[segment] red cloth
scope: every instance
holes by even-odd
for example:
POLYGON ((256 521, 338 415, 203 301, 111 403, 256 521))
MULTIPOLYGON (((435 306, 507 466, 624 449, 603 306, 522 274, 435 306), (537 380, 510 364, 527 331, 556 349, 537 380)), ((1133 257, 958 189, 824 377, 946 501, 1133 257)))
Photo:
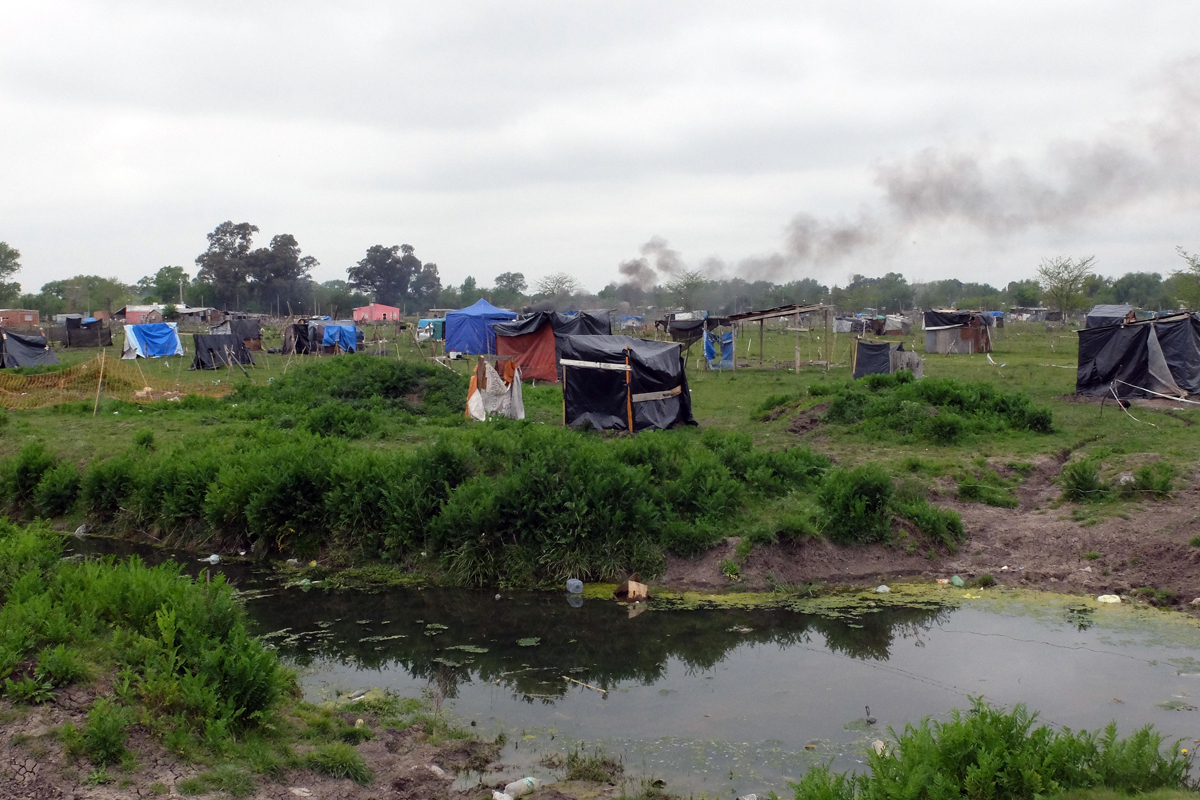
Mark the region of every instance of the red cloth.
POLYGON ((496 355, 512 356, 515 363, 520 369, 523 379, 537 379, 549 382, 557 382, 555 339, 552 327, 547 324, 534 333, 511 337, 497 335, 496 340, 496 355))

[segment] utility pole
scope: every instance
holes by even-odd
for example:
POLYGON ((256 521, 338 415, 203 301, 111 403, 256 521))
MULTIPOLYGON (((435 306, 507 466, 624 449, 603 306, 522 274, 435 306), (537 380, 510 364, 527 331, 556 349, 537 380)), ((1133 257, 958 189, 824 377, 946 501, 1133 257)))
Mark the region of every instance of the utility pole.
POLYGON ((179 290, 180 306, 184 305, 183 282, 182 276, 179 280, 179 290))

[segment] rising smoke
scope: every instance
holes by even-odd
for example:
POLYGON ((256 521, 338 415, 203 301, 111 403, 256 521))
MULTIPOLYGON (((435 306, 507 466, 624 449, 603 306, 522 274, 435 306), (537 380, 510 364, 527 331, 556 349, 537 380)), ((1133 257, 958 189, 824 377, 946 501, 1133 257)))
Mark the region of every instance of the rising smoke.
MULTIPOLYGON (((930 147, 907 159, 877 165, 874 183, 883 193, 877 204, 850 219, 824 219, 809 213, 798 213, 786 226, 783 252, 743 259, 732 272, 748 280, 776 280, 802 268, 822 268, 890 246, 922 226, 945 224, 964 226, 990 237, 1008 237, 1036 229, 1069 231, 1145 200, 1194 200, 1200 185, 1200 57, 1173 65, 1160 84, 1164 111, 1148 121, 1126 124, 1090 139, 1057 142, 1038 158, 994 157, 986 150, 930 147)), ((656 277, 645 256, 654 253, 658 265, 657 244, 675 260, 679 255, 656 237, 642 247, 643 258, 621 264, 621 273, 648 289, 656 277)))

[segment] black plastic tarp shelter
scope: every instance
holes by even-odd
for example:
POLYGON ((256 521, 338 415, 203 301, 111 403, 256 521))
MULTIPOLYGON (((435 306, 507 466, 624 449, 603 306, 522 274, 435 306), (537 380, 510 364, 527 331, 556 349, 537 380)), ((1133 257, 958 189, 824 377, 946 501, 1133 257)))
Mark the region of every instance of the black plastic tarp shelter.
POLYGON ((1111 396, 1114 391, 1118 397, 1153 397, 1157 394, 1179 397, 1200 393, 1200 315, 1191 313, 1153 320, 1079 330, 1079 349, 1076 393, 1087 396, 1111 396))
POLYGON ((238 364, 254 364, 253 359, 243 339, 233 334, 193 334, 194 358, 190 369, 217 369, 238 364))
POLYGON ((678 424, 694 424, 681 346, 677 343, 652 341, 617 335, 576 335, 567 337, 562 341, 561 362, 563 370, 564 423, 572 427, 591 427, 617 431, 663 429, 678 424))
POLYGON ((512 356, 521 369, 523 379, 534 378, 549 381, 561 380, 561 369, 556 365, 561 355, 561 344, 566 337, 574 335, 611 335, 611 323, 609 311, 601 310, 564 313, 549 311, 533 312, 513 321, 495 323, 492 327, 496 337, 496 354, 512 356), (550 341, 553 337, 553 363, 550 363, 550 341))
POLYGON ((111 330, 105 326, 102 320, 94 319, 87 321, 69 318, 66 323, 65 338, 67 347, 105 347, 113 345, 111 330))
POLYGON ((259 321, 255 319, 228 319, 210 328, 208 333, 217 335, 222 334, 232 334, 247 342, 247 348, 261 350, 262 331, 259 321))
POLYGON ((1097 304, 1086 315, 1085 328, 1094 328, 1121 324, 1134 309, 1131 305, 1125 304, 1118 305, 1104 304, 1097 304))
POLYGON ((876 342, 857 340, 855 344, 853 376, 856 380, 870 374, 891 374, 901 370, 908 370, 918 377, 923 377, 923 360, 914 352, 906 351, 902 343, 876 342))
POLYGON ((22 367, 48 365, 55 365, 59 363, 55 352, 49 348, 47 338, 43 336, 19 333, 6 329, 0 329, 0 368, 22 367))

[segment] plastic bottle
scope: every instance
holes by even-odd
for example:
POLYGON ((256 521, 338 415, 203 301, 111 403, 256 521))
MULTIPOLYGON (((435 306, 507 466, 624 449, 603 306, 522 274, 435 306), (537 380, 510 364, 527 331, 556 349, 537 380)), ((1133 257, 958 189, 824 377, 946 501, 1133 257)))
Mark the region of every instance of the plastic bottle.
POLYGON ((567 580, 566 585, 567 591, 572 594, 579 594, 583 592, 584 586, 581 580, 571 578, 567 580))
POLYGON ((537 777, 526 777, 507 784, 504 789, 504 793, 510 797, 516 798, 535 791, 540 787, 542 782, 537 777))

